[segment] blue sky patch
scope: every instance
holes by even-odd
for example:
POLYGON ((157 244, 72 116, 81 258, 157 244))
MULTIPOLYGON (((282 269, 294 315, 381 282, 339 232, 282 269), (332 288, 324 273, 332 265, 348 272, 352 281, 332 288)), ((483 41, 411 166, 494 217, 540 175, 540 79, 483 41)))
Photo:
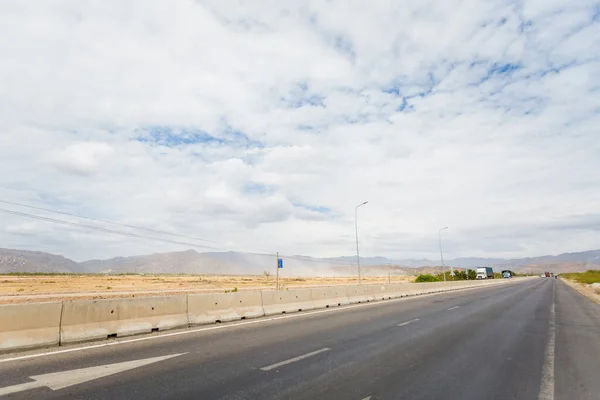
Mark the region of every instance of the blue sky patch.
POLYGON ((244 185, 243 191, 246 193, 257 194, 262 194, 270 192, 272 189, 268 186, 263 183, 257 182, 249 182, 244 185))
POLYGON ((175 130, 171 128, 159 126, 148 128, 147 135, 136 138, 137 141, 141 142, 154 143, 168 147, 174 147, 182 145, 186 145, 200 143, 215 143, 220 144, 224 141, 215 137, 202 130, 175 130))
POLYGON ((296 207, 305 209, 311 211, 323 214, 327 214, 327 213, 331 212, 331 209, 327 207, 323 206, 309 205, 297 203, 293 203, 293 206, 296 207))
POLYGON ((306 82, 300 82, 290 90, 290 92, 280 97, 281 102, 292 108, 299 108, 307 106, 320 107, 326 108, 325 107, 324 101, 326 97, 315 92, 311 91, 309 84, 306 82))
POLYGON ((334 39, 334 46, 336 50, 343 54, 351 60, 354 61, 356 57, 356 53, 352 42, 349 38, 342 36, 336 36, 334 39))
POLYGON ((162 126, 156 126, 143 130, 143 134, 136 137, 135 140, 139 142, 155 144, 167 147, 177 147, 187 145, 199 144, 222 145, 239 148, 261 148, 265 145, 258 141, 253 140, 243 132, 235 129, 225 123, 224 127, 216 134, 209 133, 200 129, 181 129, 162 126))
POLYGON ((395 84, 391 86, 383 89, 383 92, 397 96, 401 95, 400 94, 400 86, 397 84, 395 84))
POLYGON ((488 72, 490 75, 495 74, 509 74, 522 68, 523 67, 519 64, 513 64, 509 63, 503 64, 494 63, 488 72))
POLYGON ((533 22, 530 20, 524 20, 526 21, 522 21, 519 25, 519 32, 522 33, 523 33, 531 27, 533 26, 533 22))

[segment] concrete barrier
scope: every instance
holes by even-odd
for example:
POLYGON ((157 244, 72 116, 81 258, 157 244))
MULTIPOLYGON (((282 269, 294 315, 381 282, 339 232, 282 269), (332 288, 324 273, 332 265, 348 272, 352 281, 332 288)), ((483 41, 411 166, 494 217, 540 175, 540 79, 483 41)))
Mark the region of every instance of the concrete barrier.
POLYGON ((332 287, 325 287, 311 288, 311 294, 313 302, 315 308, 325 308, 329 307, 336 306, 346 305, 350 303, 348 298, 346 286, 334 286, 332 287))
POLYGON ((113 335, 118 337, 188 326, 187 307, 187 296, 180 296, 142 298, 132 299, 85 300, 64 302, 61 324, 61 343, 76 342, 106 338, 113 335))
POLYGON ((0 351, 4 351, 21 350, 40 347, 50 346, 59 344, 59 330, 62 302, 53 302, 51 303, 17 304, 11 305, 0 305, 0 351))
POLYGON ((426 294, 432 293, 440 291, 443 284, 435 282, 424 282, 420 283, 411 283, 407 290, 407 294, 411 296, 426 294))
POLYGON ((403 283, 399 284, 390 284, 386 285, 392 298, 396 298, 405 297, 411 295, 414 288, 415 284, 411 283, 403 283))
POLYGON ((265 315, 270 315, 284 313, 289 313, 315 309, 314 304, 312 300, 311 289, 296 289, 294 290, 264 291, 261 292, 262 298, 262 302, 265 315))
POLYGON ((346 286, 348 297, 351 304, 368 302, 375 301, 376 297, 374 296, 374 292, 370 285, 358 285, 354 286, 346 286))
POLYGON ((382 284, 380 285, 368 285, 371 286, 370 290, 372 295, 375 300, 384 300, 389 299, 396 298, 396 292, 391 284, 382 284))
POLYGON ((258 291, 246 291, 248 292, 222 293, 192 294, 188 295, 188 316, 190 325, 207 324, 218 322, 223 322, 264 316, 261 293, 258 291))

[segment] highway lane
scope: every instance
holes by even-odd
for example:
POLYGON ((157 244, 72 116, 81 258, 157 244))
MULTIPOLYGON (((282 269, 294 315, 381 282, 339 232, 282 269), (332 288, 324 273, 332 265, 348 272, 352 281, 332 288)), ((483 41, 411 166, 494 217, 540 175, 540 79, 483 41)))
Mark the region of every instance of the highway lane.
MULTIPOLYGON (((598 399, 600 392, 600 307, 557 280, 540 278, 506 286, 454 292, 290 315, 279 319, 254 320, 171 336, 14 361, 0 362, 0 390, 34 381, 28 377, 158 357, 174 356, 97 379, 55 390, 43 386, 27 388, 6 397, 13 398, 152 399, 156 398, 225 399, 251 399, 268 398, 293 399, 407 399, 598 399), (552 349, 548 349, 549 337, 554 337, 552 349)), ((90 372, 70 372, 71 380, 90 372)))

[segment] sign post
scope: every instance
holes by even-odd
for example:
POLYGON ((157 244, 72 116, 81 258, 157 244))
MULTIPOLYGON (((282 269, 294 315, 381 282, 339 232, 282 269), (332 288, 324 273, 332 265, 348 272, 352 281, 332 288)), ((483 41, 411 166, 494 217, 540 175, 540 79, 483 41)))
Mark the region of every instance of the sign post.
POLYGON ((279 259, 278 251, 276 256, 277 258, 277 262, 276 281, 276 289, 279 290, 279 269, 282 269, 283 267, 283 261, 280 257, 279 259))

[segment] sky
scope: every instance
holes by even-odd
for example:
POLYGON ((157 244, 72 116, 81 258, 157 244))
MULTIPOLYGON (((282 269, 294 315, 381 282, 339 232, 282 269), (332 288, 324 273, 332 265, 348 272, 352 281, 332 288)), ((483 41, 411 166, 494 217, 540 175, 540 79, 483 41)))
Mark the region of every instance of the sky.
POLYGON ((400 258, 438 258, 438 229, 449 226, 442 234, 445 258, 474 256, 512 258, 600 248, 600 2, 583 0, 465 1, 444 0, 418 1, 202 1, 172 0, 34 1, 0 2, 0 202, 0 209, 23 213, 18 215, 0 212, 0 247, 47 251, 80 260, 197 248, 200 252, 216 249, 332 257, 355 254, 355 206, 362 203, 357 216, 361 255, 400 258), (179 244, 126 236, 30 218, 24 213, 187 243, 179 244), (190 236, 210 241, 170 236, 20 206, 15 203, 190 236))

